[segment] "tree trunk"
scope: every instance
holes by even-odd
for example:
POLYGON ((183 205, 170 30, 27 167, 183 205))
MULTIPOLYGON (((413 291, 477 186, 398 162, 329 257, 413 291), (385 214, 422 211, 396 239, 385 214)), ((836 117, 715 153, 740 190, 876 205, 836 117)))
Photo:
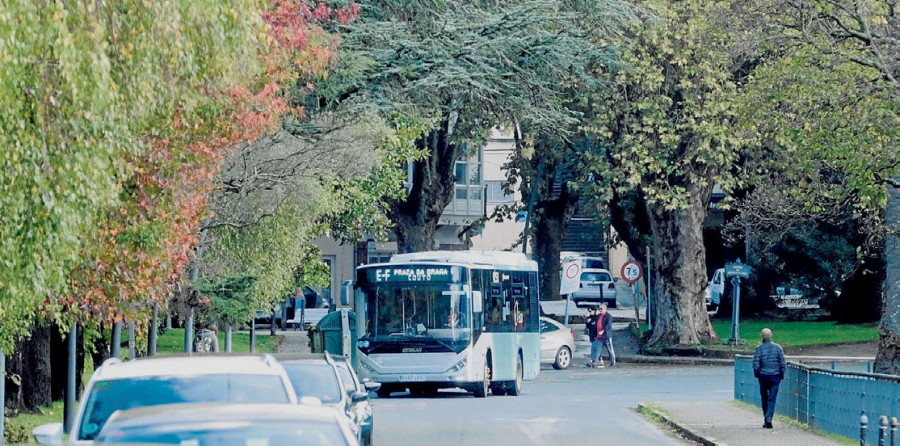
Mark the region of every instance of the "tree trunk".
POLYGON ((388 203, 387 216, 395 225, 394 230, 397 238, 398 252, 405 253, 434 249, 434 236, 440 217, 452 199, 455 180, 455 165, 463 153, 462 147, 451 141, 456 117, 450 117, 443 122, 440 129, 433 131, 426 137, 416 142, 419 148, 429 148, 429 157, 413 163, 412 176, 408 193, 405 201, 393 200, 388 203))
MULTIPOLYGON (((889 186, 889 195, 885 223, 887 228, 886 235, 886 247, 885 252, 886 272, 884 284, 884 302, 881 322, 879 328, 879 346, 873 370, 878 373, 891 374, 900 374, 900 240, 897 233, 897 227, 900 222, 900 191, 895 187, 889 186)), ((896 176, 894 181, 900 181, 900 176, 896 176)))
POLYGON ((6 409, 30 413, 37 413, 40 406, 48 406, 52 404, 50 345, 51 339, 51 329, 49 324, 42 324, 33 326, 30 338, 19 338, 16 343, 14 352, 7 357, 6 398, 6 409))
POLYGON ((534 221, 534 245, 535 259, 539 263, 541 295, 541 299, 548 300, 560 300, 560 254, 562 240, 565 236, 565 230, 566 222, 571 218, 575 211, 577 203, 577 195, 569 193, 568 188, 564 183, 558 198, 542 200, 535 204, 533 212, 537 215, 534 221))
POLYGON ((703 292, 707 282, 703 233, 710 190, 710 186, 705 186, 698 180, 687 182, 688 204, 686 208, 670 211, 656 205, 647 205, 651 223, 655 263, 652 267, 654 275, 654 296, 652 312, 653 329, 647 345, 651 349, 680 345, 708 344, 718 340, 710 322, 705 306, 703 292))

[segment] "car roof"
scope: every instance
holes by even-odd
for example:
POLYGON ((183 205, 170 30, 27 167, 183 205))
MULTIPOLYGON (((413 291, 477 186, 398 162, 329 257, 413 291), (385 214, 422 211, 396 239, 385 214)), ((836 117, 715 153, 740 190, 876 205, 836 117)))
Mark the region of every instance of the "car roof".
POLYGON ((567 326, 551 318, 547 317, 540 317, 540 320, 548 322, 560 327, 567 328, 569 328, 567 326))
POLYGON ((197 422, 209 420, 291 420, 334 421, 338 419, 338 414, 333 407, 324 406, 289 404, 208 403, 180 403, 176 404, 149 406, 115 412, 109 419, 106 425, 133 426, 167 423, 197 422))
POLYGON ((188 355, 166 356, 146 358, 123 362, 115 358, 105 361, 101 367, 97 369, 94 379, 117 379, 150 376, 188 376, 202 374, 240 374, 279 375, 283 374, 283 369, 271 355, 254 355, 217 354, 213 355, 188 355))

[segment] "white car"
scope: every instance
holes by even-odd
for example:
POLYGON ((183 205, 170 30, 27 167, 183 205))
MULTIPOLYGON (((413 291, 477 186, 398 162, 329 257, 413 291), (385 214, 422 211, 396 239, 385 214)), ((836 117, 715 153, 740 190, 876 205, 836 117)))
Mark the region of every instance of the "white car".
POLYGON ((550 318, 540 317, 541 339, 541 363, 552 364, 554 368, 559 370, 569 368, 575 351, 575 334, 570 328, 550 318))
POLYGON ((615 282, 608 270, 604 269, 583 269, 580 276, 580 288, 571 294, 571 300, 578 306, 583 304, 592 305, 598 305, 605 302, 609 307, 614 308, 617 306, 617 291, 615 282))
MULTIPOLYGON (((289 379, 282 366, 271 356, 214 355, 204 356, 151 357, 124 362, 116 358, 107 360, 95 371, 82 396, 68 439, 68 444, 92 444, 113 412, 143 407, 180 403, 256 403, 295 404, 297 400, 289 379)), ((35 428, 33 434, 40 444, 62 444, 62 423, 54 423, 35 428)))

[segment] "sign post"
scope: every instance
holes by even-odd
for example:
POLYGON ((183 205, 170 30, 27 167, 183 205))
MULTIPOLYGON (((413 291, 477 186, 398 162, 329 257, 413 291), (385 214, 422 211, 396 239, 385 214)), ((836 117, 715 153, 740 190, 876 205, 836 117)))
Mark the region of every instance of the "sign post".
POLYGON ((636 324, 640 325, 639 310, 635 285, 643 276, 643 270, 639 263, 633 260, 630 260, 623 265, 621 269, 621 276, 631 287, 633 298, 633 304, 635 311, 636 321, 635 319, 636 324))
POLYGON ((566 296, 566 301, 564 315, 564 324, 568 326, 569 318, 569 303, 571 299, 571 294, 579 288, 580 284, 580 278, 581 268, 580 261, 568 261, 562 265, 562 269, 563 273, 561 279, 560 290, 560 294, 566 296))
POLYGON ((752 269, 747 264, 742 264, 740 258, 734 263, 726 264, 725 269, 726 277, 731 277, 733 288, 733 298, 732 325, 731 336, 727 343, 730 345, 746 345, 746 341, 740 339, 739 332, 739 317, 740 295, 740 280, 749 278, 752 269))

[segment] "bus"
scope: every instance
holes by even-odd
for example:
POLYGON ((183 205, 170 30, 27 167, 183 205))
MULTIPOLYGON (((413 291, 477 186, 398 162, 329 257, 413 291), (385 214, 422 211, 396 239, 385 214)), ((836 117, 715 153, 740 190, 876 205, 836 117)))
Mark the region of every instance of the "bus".
POLYGON ((407 390, 416 395, 431 395, 441 388, 462 388, 481 398, 489 395, 520 395, 523 380, 535 379, 540 371, 539 293, 537 264, 520 253, 484 251, 434 251, 394 255, 389 262, 358 267, 355 289, 358 329, 359 371, 362 377, 380 383, 379 397, 407 390))

